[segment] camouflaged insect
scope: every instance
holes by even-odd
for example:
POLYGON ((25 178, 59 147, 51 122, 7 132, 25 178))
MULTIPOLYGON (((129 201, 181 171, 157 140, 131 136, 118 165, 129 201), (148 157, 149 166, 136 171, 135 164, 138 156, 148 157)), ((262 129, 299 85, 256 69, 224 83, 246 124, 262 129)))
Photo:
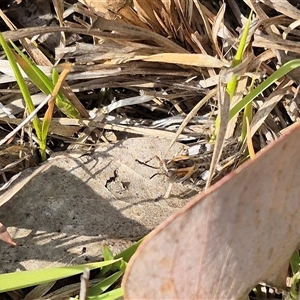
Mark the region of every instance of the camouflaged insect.
MULTIPOLYGON (((168 177, 171 182, 179 182, 190 188, 198 191, 203 189, 205 185, 209 172, 210 165, 213 153, 213 146, 209 144, 199 145, 191 147, 183 152, 183 153, 170 159, 161 160, 157 155, 146 162, 139 162, 143 164, 156 169, 160 169, 160 171, 152 175, 152 178, 157 175, 164 175, 168 177), (152 159, 157 159, 161 167, 157 168, 148 164, 152 159)), ((236 160, 239 156, 238 146, 234 143, 228 143, 224 148, 216 173, 214 177, 214 181, 219 179, 229 171, 236 162, 236 160)))

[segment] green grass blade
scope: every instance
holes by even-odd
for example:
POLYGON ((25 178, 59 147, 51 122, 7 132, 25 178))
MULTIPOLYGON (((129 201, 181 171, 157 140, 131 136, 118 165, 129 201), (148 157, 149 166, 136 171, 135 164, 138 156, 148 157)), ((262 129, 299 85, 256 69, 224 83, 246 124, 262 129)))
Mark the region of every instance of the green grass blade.
POLYGON ((299 277, 299 273, 295 273, 297 274, 294 274, 291 280, 291 285, 290 289, 289 294, 291 300, 299 300, 299 293, 298 289, 299 277))
POLYGON ((106 278, 99 283, 90 288, 88 292, 88 296, 90 297, 99 295, 106 291, 109 288, 115 283, 117 282, 117 281, 124 273, 123 271, 119 271, 115 273, 106 278))
MULTIPOLYGON (((34 111, 35 107, 31 98, 28 88, 19 68, 15 60, 15 57, 12 51, 3 37, 1 33, 0 34, 0 43, 4 51, 11 66, 22 94, 23 97, 27 108, 30 114, 33 110, 34 111)), ((38 118, 35 116, 33 119, 33 125, 35 129, 37 137, 38 137, 39 141, 41 137, 41 124, 38 118)))
MULTIPOLYGON (((104 243, 105 244, 102 244, 101 248, 101 252, 104 259, 104 261, 110 260, 114 259, 114 256, 112 252, 108 246, 108 245, 104 243)), ((113 266, 111 265, 109 266, 105 266, 107 267, 102 268, 101 273, 101 275, 105 274, 109 271, 110 271, 113 266)))
POLYGON ((121 261, 116 262, 111 268, 115 268, 122 271, 125 271, 128 263, 132 256, 136 251, 139 246, 143 240, 145 238, 142 238, 142 239, 132 245, 128 248, 123 251, 114 257, 114 259, 120 259, 121 257, 121 261))
MULTIPOLYGON (((53 82, 49 79, 47 75, 42 71, 21 51, 18 48, 15 44, 11 42, 12 45, 17 53, 18 53, 19 57, 17 57, 19 63, 23 70, 27 75, 30 80, 46 95, 50 94, 53 90, 55 85, 58 78, 58 73, 54 67, 52 71, 52 76, 53 82)), ((56 98, 55 104, 64 114, 71 118, 75 118, 77 119, 81 117, 78 111, 72 104, 64 95, 62 92, 59 92, 56 98)))
POLYGON ((292 70, 300 66, 300 59, 297 59, 290 61, 285 64, 282 66, 267 78, 267 79, 254 89, 246 96, 233 107, 230 111, 229 118, 231 119, 237 114, 248 104, 256 98, 256 97, 270 86, 292 70))
POLYGON ((292 269, 292 274, 294 275, 299 271, 300 263, 300 256, 298 248, 293 254, 293 255, 290 261, 291 271, 292 269))
POLYGON ((104 260, 110 260, 114 259, 114 256, 112 252, 108 246, 107 244, 103 244, 101 248, 101 252, 103 256, 104 260))
POLYGON ((111 260, 113 261, 108 261, 92 263, 81 265, 66 267, 53 268, 31 271, 13 272, 15 273, 0 274, 0 292, 10 291, 32 286, 54 281, 71 276, 82 273, 86 267, 91 270, 104 267, 114 263, 118 260, 111 260))
POLYGON ((236 66, 242 62, 242 60, 245 48, 246 48, 246 44, 250 29, 251 21, 253 13, 253 11, 251 11, 249 16, 245 25, 245 28, 242 34, 237 51, 233 63, 233 67, 236 66))
MULTIPOLYGON (((243 56, 246 46, 246 43, 250 28, 251 20, 253 12, 251 10, 251 12, 248 18, 240 40, 239 43, 237 51, 231 64, 231 68, 233 68, 242 63, 243 56)), ((232 101, 238 82, 238 75, 233 75, 233 76, 226 86, 226 92, 228 93, 230 101, 232 101)), ((220 115, 218 115, 215 122, 215 130, 211 138, 211 141, 215 141, 217 135, 218 135, 220 127, 220 115)))
POLYGON ((51 74, 52 78, 52 83, 55 85, 57 83, 59 76, 59 74, 55 68, 54 67, 51 74))
POLYGON ((129 261, 132 256, 136 251, 139 245, 140 245, 144 238, 142 238, 142 239, 132 245, 128 248, 123 251, 114 257, 116 259, 122 258, 125 262, 129 262, 129 261))
POLYGON ((43 93, 47 95, 51 93, 54 87, 54 85, 52 82, 45 73, 38 68, 26 55, 12 42, 11 43, 11 44, 17 53, 16 59, 17 59, 19 64, 28 77, 43 93))
MULTIPOLYGON (((236 54, 232 62, 232 63, 231 67, 235 67, 240 64, 241 64, 246 46, 247 38, 249 33, 253 11, 251 11, 244 28, 238 47, 236 54)), ((232 79, 227 85, 226 89, 231 99, 234 95, 236 88, 238 80, 238 76, 234 75, 232 79)))
POLYGON ((106 293, 96 296, 87 297, 88 300, 111 300, 120 299, 124 294, 124 293, 122 288, 118 288, 116 289, 115 289, 106 293))

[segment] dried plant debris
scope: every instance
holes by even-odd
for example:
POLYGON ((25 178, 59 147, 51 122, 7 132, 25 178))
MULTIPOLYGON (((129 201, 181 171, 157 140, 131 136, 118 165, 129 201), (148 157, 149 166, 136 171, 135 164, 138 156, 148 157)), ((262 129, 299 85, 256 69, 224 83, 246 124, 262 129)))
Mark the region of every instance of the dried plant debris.
MULTIPOLYGON (((170 205, 170 198, 163 200, 163 193, 172 195, 176 187, 186 189, 191 193, 202 191, 210 177, 216 182, 247 159, 248 155, 240 141, 243 113, 230 120, 221 157, 213 175, 209 172, 215 146, 211 138, 214 133, 219 102, 218 91, 221 74, 230 69, 246 22, 251 10, 254 12, 242 65, 238 73, 239 80, 231 107, 271 75, 285 63, 300 56, 299 29, 300 10, 297 0, 232 0, 228 1, 188 0, 75 0, 56 1, 24 0, 0 1, 0 29, 5 39, 14 41, 49 78, 54 68, 60 73, 71 63, 71 70, 62 85, 64 94, 80 113, 80 119, 70 119, 57 109, 54 112, 47 139, 47 156, 56 156, 53 152, 62 151, 92 156, 104 145, 134 144, 132 137, 142 136, 154 139, 163 138, 168 145, 177 140, 185 144, 175 155, 173 147, 170 152, 159 143, 155 155, 145 154, 143 142, 131 150, 128 156, 122 147, 116 159, 111 162, 121 161, 118 172, 111 171, 101 188, 112 195, 119 197, 136 200, 135 192, 145 191, 136 179, 128 189, 127 180, 121 180, 122 169, 131 170, 123 161, 130 158, 135 167, 145 177, 138 176, 148 188, 165 182, 173 184, 173 189, 161 191, 159 201, 170 205)), ((256 153, 275 140, 299 121, 300 109, 299 86, 300 70, 295 69, 274 83, 256 97, 252 104, 253 119, 247 133, 251 138, 256 153)), ((0 147, 1 191, 7 191, 0 197, 0 205, 9 201, 26 183, 10 186, 25 168, 38 166, 40 162, 37 138, 29 123, 0 147)), ((1 141, 18 126, 28 114, 22 95, 13 72, 7 60, 1 51, 0 66, 0 134, 1 141)), ((24 75, 35 106, 45 101, 46 96, 24 75)), ((0 239, 15 246, 5 227, 9 223, 2 217, 0 225, 0 239)), ((164 209, 150 190, 143 203, 151 203, 159 211, 164 209)), ((175 206, 181 206, 189 200, 184 195, 175 206)), ((37 115, 42 119, 47 108, 43 107, 37 115)), ((104 177, 101 169, 96 187, 104 177)), ((156 213, 149 213, 148 218, 153 220, 156 213)), ((100 156, 105 166, 108 158, 100 156)), ((33 174, 39 174, 44 165, 33 174)), ((28 176, 26 182, 33 178, 28 176)))

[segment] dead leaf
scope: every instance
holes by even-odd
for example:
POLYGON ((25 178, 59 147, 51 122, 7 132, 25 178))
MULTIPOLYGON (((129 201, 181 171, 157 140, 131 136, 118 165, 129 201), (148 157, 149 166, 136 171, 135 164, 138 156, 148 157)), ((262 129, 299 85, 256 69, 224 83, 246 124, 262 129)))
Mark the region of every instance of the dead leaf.
POLYGON ((225 66, 226 64, 220 60, 214 57, 207 55, 203 54, 199 54, 167 53, 163 53, 154 55, 152 55, 141 59, 145 61, 157 62, 161 62, 186 65, 192 66, 205 67, 220 68, 225 66))
POLYGON ((10 235, 7 231, 6 227, 0 222, 0 240, 2 240, 7 243, 14 246, 18 245, 12 240, 12 239, 10 235))
POLYGON ((60 0, 52 0, 55 11, 59 22, 61 27, 63 26, 63 19, 64 5, 64 1, 60 0))
POLYGON ((180 211, 174 214, 158 227, 145 239, 128 265, 123 281, 126 299, 240 299, 248 294, 255 285, 262 281, 271 283, 276 279, 276 284, 284 285, 289 261, 300 240, 299 223, 298 217, 300 212, 300 191, 299 186, 300 170, 296 164, 300 159, 300 124, 259 153, 254 160, 249 161, 214 185, 208 191, 197 196, 180 211))
POLYGON ((300 54, 299 46, 299 42, 292 41, 283 39, 284 38, 277 37, 273 37, 263 34, 255 35, 254 36, 254 40, 252 44, 255 47, 261 47, 270 48, 276 50, 281 50, 293 52, 300 54))

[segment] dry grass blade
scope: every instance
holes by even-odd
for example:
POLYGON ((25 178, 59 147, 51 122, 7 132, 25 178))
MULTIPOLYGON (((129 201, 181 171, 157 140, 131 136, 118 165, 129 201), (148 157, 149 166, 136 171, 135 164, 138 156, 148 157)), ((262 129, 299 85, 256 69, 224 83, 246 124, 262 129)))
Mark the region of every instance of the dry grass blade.
POLYGON ((299 10, 294 6, 286 0, 273 1, 271 0, 258 0, 261 2, 269 6, 279 12, 291 18, 296 20, 300 19, 300 10, 299 10))
MULTIPOLYGON (((242 97, 244 91, 247 87, 248 83, 248 79, 246 76, 245 78, 241 78, 238 82, 235 93, 231 100, 231 107, 233 107, 242 97)), ((233 137, 235 133, 235 128, 237 128, 238 117, 240 117, 237 115, 229 121, 227 125, 226 137, 224 138, 228 139, 233 137)))
MULTIPOLYGON (((36 108, 33 112, 26 117, 22 122, 18 122, 18 126, 12 131, 8 134, 2 139, 0 141, 0 146, 3 145, 10 139, 20 130, 35 117, 38 111, 44 107, 51 97, 51 95, 50 95, 44 99, 36 108)), ((12 119, 12 124, 14 123, 16 119, 12 119)))
POLYGON ((214 44, 214 48, 216 49, 217 53, 220 58, 224 59, 222 51, 219 46, 218 41, 218 33, 221 27, 222 22, 223 23, 226 7, 225 2, 221 7, 219 11, 215 21, 212 28, 212 37, 214 44))
MULTIPOLYGON (((84 120, 64 118, 54 118, 51 122, 49 132, 54 134, 68 137, 71 132, 80 128, 84 127, 91 128, 91 127, 109 130, 113 130, 118 132, 131 133, 139 135, 149 136, 169 139, 170 141, 174 135, 173 131, 170 131, 161 129, 148 128, 141 126, 130 126, 115 124, 107 122, 106 123, 90 120, 84 120), (69 129, 64 127, 69 126, 69 129), (66 130, 66 133, 63 131, 66 130)), ((0 123, 6 123, 18 125, 21 127, 24 125, 22 119, 0 118, 0 123)), ((188 140, 192 137, 199 137, 199 133, 193 132, 189 134, 188 133, 180 134, 177 138, 179 139, 188 140)))
POLYGON ((204 104, 217 93, 217 89, 213 89, 200 101, 197 103, 189 113, 181 124, 171 142, 169 148, 173 147, 172 146, 178 138, 184 129, 191 120, 197 113, 204 104))
POLYGON ((25 300, 31 300, 40 299, 50 290, 51 290, 56 282, 57 281, 52 281, 54 282, 44 283, 46 284, 41 284, 32 289, 26 296, 24 299, 25 300))
POLYGON ((208 178, 206 184, 206 190, 210 186, 216 167, 220 159, 224 145, 227 128, 227 126, 229 119, 230 100, 229 95, 226 90, 226 82, 227 70, 222 70, 219 75, 219 80, 217 90, 218 99, 219 123, 219 130, 218 130, 214 148, 214 150, 210 166, 208 178))
POLYGON ((265 101, 262 105, 258 110, 253 118, 252 122, 251 123, 251 137, 253 136, 264 122, 274 108, 277 103, 283 98, 290 89, 290 86, 280 85, 279 84, 278 89, 277 89, 268 97, 267 97, 265 101))
POLYGON ((254 47, 265 47, 278 50, 282 50, 291 52, 300 53, 299 42, 287 40, 283 39, 279 37, 272 37, 267 35, 261 34, 259 35, 254 35, 254 39, 253 44, 254 47))
MULTIPOLYGON (((189 52, 175 43, 154 32, 147 30, 137 26, 113 20, 107 20, 99 16, 97 20, 93 25, 94 28, 99 28, 104 34, 104 31, 116 32, 118 36, 118 34, 123 35, 124 39, 128 40, 132 39, 133 40, 147 40, 155 42, 158 45, 164 48, 168 52, 188 53, 189 52)), ((113 37, 114 33, 111 37, 113 37)))
POLYGON ((64 1, 62 0, 52 0, 55 11, 61 27, 63 26, 63 19, 64 5, 64 1))
MULTIPOLYGON (((179 64, 183 65, 199 67, 212 68, 219 68, 229 65, 216 58, 208 55, 202 54, 188 54, 166 53, 160 53, 162 54, 158 54, 143 58, 139 58, 145 61, 154 62, 162 62, 174 64, 179 64)), ((135 60, 135 58, 128 60, 135 60)))

